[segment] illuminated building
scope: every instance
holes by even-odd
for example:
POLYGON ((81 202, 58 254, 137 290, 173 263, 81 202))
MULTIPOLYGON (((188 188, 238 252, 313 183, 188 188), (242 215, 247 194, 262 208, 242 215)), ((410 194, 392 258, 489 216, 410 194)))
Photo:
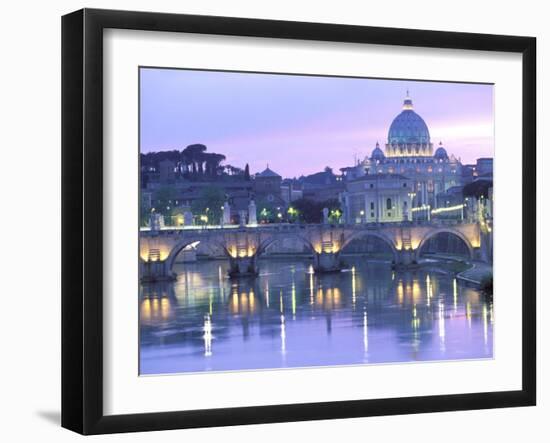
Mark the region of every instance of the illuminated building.
MULTIPOLYGON (((426 208, 435 209, 440 206, 437 196, 450 188, 462 185, 462 164, 453 155, 449 156, 442 143, 434 150, 427 124, 414 110, 412 101, 407 92, 402 111, 393 121, 390 126, 384 151, 380 147, 378 142, 371 155, 352 167, 342 168, 345 175, 346 191, 341 196, 348 215, 348 222, 352 223, 357 222, 356 212, 364 211, 366 221, 372 221, 370 216, 372 212, 368 195, 371 191, 370 186, 365 187, 363 196, 364 207, 357 209, 350 195, 355 194, 355 204, 362 198, 356 192, 357 182, 369 182, 370 176, 395 177, 397 181, 407 181, 400 194, 395 194, 400 206, 388 216, 388 211, 383 211, 385 201, 379 201, 378 221, 400 221, 404 219, 403 214, 418 213, 423 212, 409 210, 413 208, 426 208), (404 198, 405 188, 409 198, 404 198)), ((381 179, 379 185, 379 192, 391 193, 392 188, 397 189, 389 180, 381 179)))

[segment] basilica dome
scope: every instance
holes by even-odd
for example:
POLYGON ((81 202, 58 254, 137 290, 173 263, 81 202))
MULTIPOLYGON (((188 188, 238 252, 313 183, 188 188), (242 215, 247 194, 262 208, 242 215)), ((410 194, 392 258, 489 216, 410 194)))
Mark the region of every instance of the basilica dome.
POLYGON ((403 110, 393 121, 388 132, 388 144, 423 144, 430 143, 430 136, 428 128, 424 121, 413 109, 412 99, 408 95, 404 101, 403 110))

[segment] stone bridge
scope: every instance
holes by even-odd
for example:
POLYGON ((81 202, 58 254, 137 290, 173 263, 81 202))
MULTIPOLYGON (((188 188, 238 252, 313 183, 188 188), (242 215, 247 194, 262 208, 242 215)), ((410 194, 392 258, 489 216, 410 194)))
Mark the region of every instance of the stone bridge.
POLYGON ((431 238, 440 233, 449 233, 462 240, 468 251, 470 259, 488 260, 490 256, 485 245, 491 245, 485 237, 491 235, 489 231, 481 229, 479 223, 435 223, 419 224, 408 222, 400 223, 342 225, 314 224, 303 225, 295 224, 278 224, 250 226, 163 228, 159 230, 140 229, 140 273, 142 281, 168 280, 174 278, 172 268, 178 254, 187 246, 201 242, 223 250, 230 261, 230 276, 256 275, 258 270, 257 260, 271 244, 282 239, 294 238, 310 249, 314 259, 314 268, 316 272, 332 272, 340 269, 340 255, 347 245, 354 240, 370 236, 376 237, 387 244, 393 255, 393 264, 396 268, 409 266, 417 262, 422 246, 431 238))

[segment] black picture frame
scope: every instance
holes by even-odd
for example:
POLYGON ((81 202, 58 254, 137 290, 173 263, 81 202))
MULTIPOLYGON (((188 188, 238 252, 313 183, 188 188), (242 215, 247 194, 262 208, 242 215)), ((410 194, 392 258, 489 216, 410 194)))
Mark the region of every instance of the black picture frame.
POLYGON ((536 405, 536 38, 526 37, 432 31, 221 17, 85 9, 63 16, 62 21, 62 426, 83 434, 93 434, 342 418, 536 405), (307 40, 508 52, 521 54, 523 70, 522 125, 523 244, 522 295, 522 389, 517 391, 472 393, 464 394, 263 406, 106 416, 103 412, 103 301, 102 296, 103 274, 103 199, 103 97, 103 30, 110 28, 307 40))

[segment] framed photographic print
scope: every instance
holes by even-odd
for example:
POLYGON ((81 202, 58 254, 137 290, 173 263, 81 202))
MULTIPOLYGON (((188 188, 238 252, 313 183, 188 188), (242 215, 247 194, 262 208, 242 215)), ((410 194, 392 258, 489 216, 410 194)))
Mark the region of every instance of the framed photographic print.
POLYGON ((92 434, 535 405, 536 398, 535 275, 536 246, 535 38, 248 19, 83 9, 62 18, 62 159, 63 163, 62 426, 84 434, 92 434))

